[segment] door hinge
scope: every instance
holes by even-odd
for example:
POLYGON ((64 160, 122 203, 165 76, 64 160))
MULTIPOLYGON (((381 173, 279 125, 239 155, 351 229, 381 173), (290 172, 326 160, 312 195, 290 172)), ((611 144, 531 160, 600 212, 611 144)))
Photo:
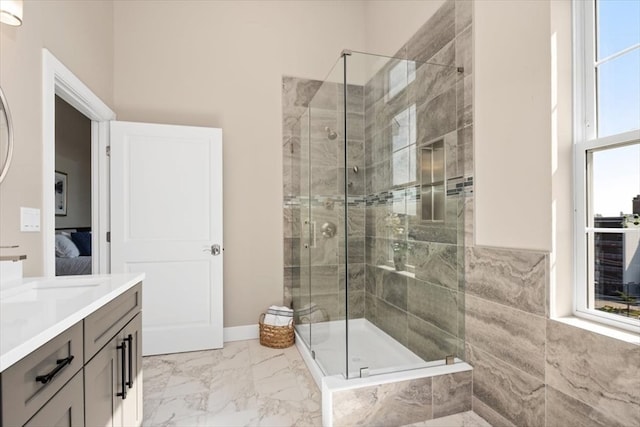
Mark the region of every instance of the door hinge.
POLYGON ((108 146, 106 146, 106 155, 110 157, 111 152, 111 148, 110 145, 108 146))
POLYGON ((109 230, 107 233, 106 231, 106 241, 109 242, 110 242, 111 236, 111 234, 109 230))

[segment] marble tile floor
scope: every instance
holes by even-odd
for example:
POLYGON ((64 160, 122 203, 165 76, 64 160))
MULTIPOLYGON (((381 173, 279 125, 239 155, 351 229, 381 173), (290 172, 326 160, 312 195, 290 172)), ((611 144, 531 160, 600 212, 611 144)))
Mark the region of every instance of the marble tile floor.
MULTIPOLYGON (((143 361, 144 397, 144 427, 187 426, 225 426, 288 426, 313 427, 322 425, 321 410, 321 394, 295 346, 280 350, 262 347, 257 339, 226 343, 224 349, 144 357, 143 361)), ((413 427, 491 427, 473 411, 411 425, 413 427)))

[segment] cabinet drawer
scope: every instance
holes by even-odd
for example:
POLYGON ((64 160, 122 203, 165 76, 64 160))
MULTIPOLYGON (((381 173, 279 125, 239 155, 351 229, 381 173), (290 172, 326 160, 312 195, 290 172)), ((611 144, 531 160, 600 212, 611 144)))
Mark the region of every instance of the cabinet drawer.
POLYGON ((2 415, 5 426, 23 425, 30 418, 83 367, 83 341, 82 321, 78 323, 65 331, 19 361, 1 374, 2 415))
POLYGON ((85 364, 105 345, 141 310, 142 298, 142 285, 139 283, 126 292, 87 317, 84 321, 84 350, 85 364))
POLYGON ((84 420, 84 395, 83 378, 82 373, 78 373, 48 402, 25 424, 25 427, 82 427, 85 425, 84 420))

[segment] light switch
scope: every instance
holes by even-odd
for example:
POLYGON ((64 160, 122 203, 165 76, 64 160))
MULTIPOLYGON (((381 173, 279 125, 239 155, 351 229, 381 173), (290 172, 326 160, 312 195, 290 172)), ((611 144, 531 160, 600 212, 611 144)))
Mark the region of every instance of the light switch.
POLYGON ((20 231, 25 232, 40 232, 40 209, 35 208, 31 208, 21 207, 20 212, 21 224, 20 231))

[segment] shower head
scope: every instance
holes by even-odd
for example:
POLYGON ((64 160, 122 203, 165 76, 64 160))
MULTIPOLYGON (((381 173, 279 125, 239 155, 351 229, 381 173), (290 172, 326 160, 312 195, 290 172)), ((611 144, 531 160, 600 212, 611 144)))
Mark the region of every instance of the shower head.
POLYGON ((338 134, 334 130, 327 126, 326 128, 325 126, 325 130, 327 133, 327 138, 330 140, 334 140, 337 138, 338 134))

